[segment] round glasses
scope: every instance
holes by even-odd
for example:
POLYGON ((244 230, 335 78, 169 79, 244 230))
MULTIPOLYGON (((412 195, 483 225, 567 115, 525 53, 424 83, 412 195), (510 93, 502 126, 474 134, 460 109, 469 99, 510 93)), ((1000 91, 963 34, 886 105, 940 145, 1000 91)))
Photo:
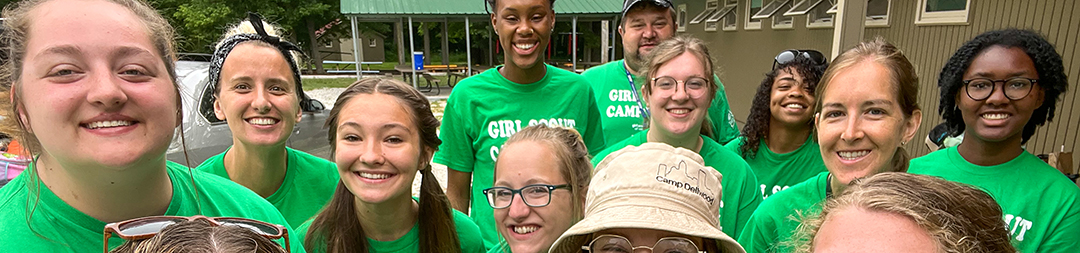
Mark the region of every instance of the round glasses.
POLYGON ((487 197, 488 202, 491 207, 495 209, 501 209, 509 207, 513 201, 514 195, 520 195, 524 203, 530 207, 541 207, 546 206, 550 203, 551 197, 551 192, 557 189, 567 188, 568 184, 555 185, 537 184, 529 185, 517 190, 505 187, 494 187, 483 190, 483 192, 487 197))
POLYGON ((1028 95, 1038 80, 1022 77, 1015 77, 1010 79, 1000 80, 994 80, 986 78, 976 78, 962 81, 967 95, 972 99, 976 101, 982 101, 989 98, 996 88, 997 83, 1003 83, 1003 91, 1005 96, 1011 100, 1018 100, 1022 99, 1028 95))
POLYGON ((707 92, 709 83, 706 79, 699 77, 691 77, 683 81, 679 81, 672 77, 668 76, 660 76, 652 79, 653 83, 653 87, 658 90, 654 94, 658 96, 670 96, 674 94, 679 83, 683 83, 684 90, 690 97, 695 99, 703 97, 707 92))
POLYGON ((582 250, 588 251, 592 253, 624 253, 633 252, 638 249, 648 249, 652 252, 673 253, 704 253, 704 251, 700 251, 696 245, 690 239, 682 237, 664 237, 657 241, 652 247, 646 246, 633 246, 627 238, 617 235, 605 234, 607 235, 601 235, 592 240, 587 246, 582 246, 582 250))

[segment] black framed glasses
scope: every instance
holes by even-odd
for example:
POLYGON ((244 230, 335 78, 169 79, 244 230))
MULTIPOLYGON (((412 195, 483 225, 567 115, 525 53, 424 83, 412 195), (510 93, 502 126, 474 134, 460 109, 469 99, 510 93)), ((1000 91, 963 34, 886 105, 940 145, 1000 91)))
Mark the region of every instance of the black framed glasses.
POLYGON ((109 239, 114 233, 124 240, 139 240, 153 237, 159 233, 167 226, 187 221, 204 220, 215 226, 234 226, 248 229, 255 233, 272 240, 284 238, 286 252, 291 250, 287 229, 284 226, 251 219, 232 217, 210 217, 199 215, 189 217, 181 216, 155 216, 143 217, 117 222, 107 224, 104 229, 104 252, 109 252, 109 239))
POLYGON ((629 239, 619 235, 605 234, 594 238, 587 246, 582 246, 582 250, 588 251, 592 253, 621 253, 632 252, 643 248, 648 249, 652 252, 673 253, 703 253, 706 251, 701 251, 694 242, 687 238, 681 237, 664 237, 657 241, 652 247, 646 246, 633 246, 629 239))
POLYGON ((519 189, 513 189, 505 187, 491 187, 482 191, 487 197, 490 206, 495 209, 501 209, 509 207, 513 201, 514 195, 520 195, 524 203, 530 207, 541 207, 546 206, 550 203, 551 197, 551 192, 557 189, 563 189, 568 187, 568 184, 555 185, 539 184, 532 184, 519 189))
POLYGON ((675 92, 679 83, 683 83, 684 90, 689 96, 696 99, 700 98, 706 94, 708 90, 709 82, 705 78, 697 77, 691 77, 685 80, 681 81, 669 76, 660 76, 652 79, 652 86, 658 90, 653 94, 662 97, 673 95, 675 92))
POLYGON ((970 98, 976 101, 982 101, 988 99, 996 89, 997 83, 1003 83, 1002 91, 1007 98, 1014 101, 1022 99, 1028 95, 1038 80, 1024 77, 1015 77, 1003 80, 995 80, 987 78, 976 78, 963 81, 965 92, 970 98))
POLYGON ((772 69, 776 69, 780 65, 788 63, 793 61, 799 57, 810 59, 814 63, 820 65, 825 64, 827 60, 824 55, 820 52, 815 50, 801 50, 789 49, 781 52, 774 58, 772 69))

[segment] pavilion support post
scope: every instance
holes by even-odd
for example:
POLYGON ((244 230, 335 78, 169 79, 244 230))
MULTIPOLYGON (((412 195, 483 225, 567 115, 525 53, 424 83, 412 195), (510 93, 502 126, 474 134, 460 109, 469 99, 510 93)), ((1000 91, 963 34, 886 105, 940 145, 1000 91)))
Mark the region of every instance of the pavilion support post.
POLYGON ((441 41, 441 47, 442 65, 449 65, 449 57, 448 34, 448 18, 444 18, 441 26, 442 30, 441 41))
POLYGON ((357 30, 357 22, 355 16, 350 16, 350 21, 352 36, 353 52, 355 63, 356 68, 357 80, 360 80, 362 77, 361 67, 360 69, 361 63, 360 52, 358 52, 359 45, 358 40, 359 40, 357 30))
POLYGON ((409 33, 410 57, 412 64, 408 67, 412 70, 411 73, 412 79, 411 77, 412 84, 414 88, 418 88, 416 74, 417 70, 415 69, 416 63, 415 57, 411 55, 415 52, 415 49, 413 31, 413 24, 411 15, 408 19, 409 26, 408 27, 409 33))
POLYGON ((466 70, 466 76, 471 76, 472 72, 471 45, 470 21, 467 15, 465 18, 465 24, 466 50, 467 65, 466 70))
POLYGON ((571 53, 572 59, 572 72, 576 72, 577 68, 577 49, 578 45, 577 44, 577 24, 578 16, 572 16, 572 30, 571 34, 572 34, 571 38, 572 42, 572 55, 571 53))

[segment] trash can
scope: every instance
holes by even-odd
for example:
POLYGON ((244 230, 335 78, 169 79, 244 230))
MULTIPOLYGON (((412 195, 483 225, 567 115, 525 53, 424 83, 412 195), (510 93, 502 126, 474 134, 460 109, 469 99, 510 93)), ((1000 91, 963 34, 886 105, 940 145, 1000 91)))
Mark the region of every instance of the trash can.
POLYGON ((424 69, 424 53, 419 51, 415 51, 417 52, 413 52, 414 67, 414 71, 415 70, 419 71, 424 69))

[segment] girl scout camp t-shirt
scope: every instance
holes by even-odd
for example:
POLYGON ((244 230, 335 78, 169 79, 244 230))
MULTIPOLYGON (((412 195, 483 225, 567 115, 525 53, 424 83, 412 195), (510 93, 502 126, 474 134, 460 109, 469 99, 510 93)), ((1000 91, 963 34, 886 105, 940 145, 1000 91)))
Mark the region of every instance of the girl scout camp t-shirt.
MULTIPOLYGON (((754 211, 763 200, 757 188, 756 177, 746 163, 734 153, 726 149, 714 140, 701 136, 703 140, 701 149, 698 153, 702 156, 705 166, 710 166, 722 174, 722 189, 720 218, 721 231, 729 235, 738 235, 745 225, 754 211)), ((607 155, 628 146, 638 146, 647 142, 647 131, 642 131, 620 142, 613 144, 593 158, 592 162, 594 166, 604 159, 607 155)))
POLYGON ((817 143, 810 137, 797 149, 788 153, 779 154, 771 151, 763 139, 759 144, 758 150, 753 157, 742 154, 741 148, 744 144, 745 137, 740 137, 725 145, 725 147, 741 156, 750 166, 756 176, 764 199, 780 191, 802 182, 826 170, 817 143))
MULTIPOLYGON (((290 148, 286 147, 287 159, 286 175, 279 188, 272 194, 265 199, 279 210, 293 229, 317 214, 326 203, 328 203, 334 193, 340 177, 335 164, 327 160, 290 148)), ((210 158, 197 167, 198 170, 217 175, 231 180, 224 166, 224 157, 227 151, 210 158)))
MULTIPOLYGON (((604 139, 608 144, 618 142, 644 129, 644 118, 641 112, 636 96, 647 81, 644 77, 634 76, 634 90, 630 90, 630 83, 627 78, 623 59, 591 68, 581 74, 589 80, 593 88, 595 100, 601 113, 601 118, 604 129, 604 139)), ((739 135, 734 116, 730 110, 724 86, 714 74, 714 81, 717 85, 718 89, 708 111, 708 115, 714 134, 713 139, 722 144, 727 143, 739 135)), ((640 106, 645 106, 643 101, 640 106)))
POLYGON ((948 180, 972 185, 989 193, 1000 205, 1004 214, 1003 218, 1011 235, 1013 244, 1021 252, 1080 252, 1080 189, 1060 172, 1026 151, 1008 162, 992 166, 981 166, 970 163, 959 154, 956 146, 937 151, 911 161, 909 172, 941 177, 948 180))
POLYGON ((494 163, 505 140, 521 129, 528 126, 542 124, 575 128, 580 133, 591 155, 604 148, 600 117, 588 83, 582 76, 546 64, 547 73, 539 82, 528 84, 517 84, 506 79, 498 71, 501 66, 460 81, 448 99, 440 131, 441 145, 434 158, 434 163, 442 164, 453 170, 472 173, 470 215, 480 228, 487 248, 494 247, 499 237, 495 227, 493 211, 482 192, 493 185, 494 163))
MULTIPOLYGON (((456 230, 462 253, 480 253, 485 252, 485 250, 479 229, 468 216, 456 210, 452 210, 456 230)), ((403 236, 395 240, 383 242, 368 238, 369 252, 374 253, 394 253, 399 252, 404 253, 419 252, 419 221, 403 236)), ((311 219, 296 228, 295 230, 300 241, 304 241, 307 235, 313 219, 311 219)), ((324 240, 320 241, 318 239, 319 243, 307 251, 310 253, 326 253, 326 245, 324 240)))
POLYGON ((823 172, 811 178, 788 189, 779 192, 764 200, 752 216, 744 229, 738 236, 738 241, 748 253, 773 252, 794 252, 792 237, 804 217, 820 214, 820 205, 826 198, 826 190, 828 186, 828 172, 823 172))
MULTIPOLYGON (((57 196, 38 179, 31 165, 26 172, 20 175, 9 184, 0 189, 0 232, 0 252, 94 252, 101 251, 103 247, 103 233, 106 223, 89 216, 69 205, 57 196)), ((172 216, 186 216, 201 215, 213 217, 242 217, 287 226, 285 220, 275 208, 253 192, 231 181, 196 170, 189 172, 188 167, 168 161, 167 172, 172 184, 173 194, 166 212, 161 215, 172 216), (197 190, 192 188, 191 177, 195 180, 194 186, 197 190)), ((290 237, 291 253, 305 253, 300 240, 294 237, 290 237)), ((109 248, 116 248, 125 241, 114 235, 108 242, 109 248)), ((278 239, 277 242, 284 247, 284 239, 278 239)))

